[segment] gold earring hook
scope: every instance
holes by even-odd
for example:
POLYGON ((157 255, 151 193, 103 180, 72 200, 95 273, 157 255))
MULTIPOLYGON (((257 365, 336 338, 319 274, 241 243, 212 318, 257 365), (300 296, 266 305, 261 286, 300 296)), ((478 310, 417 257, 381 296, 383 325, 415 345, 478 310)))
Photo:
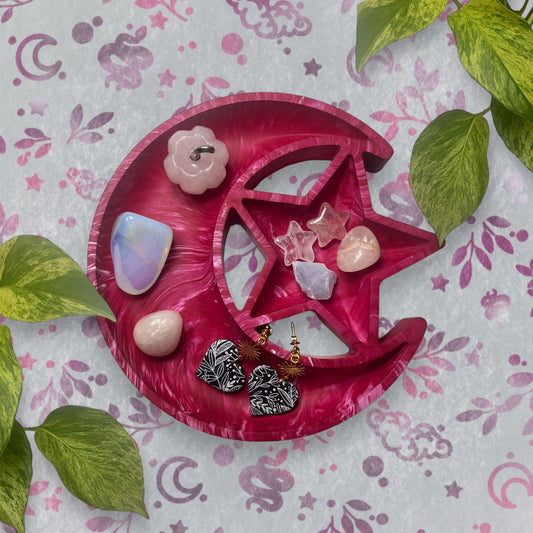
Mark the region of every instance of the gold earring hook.
POLYGON ((285 361, 280 365, 280 369, 282 376, 279 381, 285 381, 304 375, 304 368, 300 361, 300 352, 298 345, 300 344, 296 335, 294 323, 291 322, 291 338, 290 343, 292 347, 290 354, 290 361, 285 361))

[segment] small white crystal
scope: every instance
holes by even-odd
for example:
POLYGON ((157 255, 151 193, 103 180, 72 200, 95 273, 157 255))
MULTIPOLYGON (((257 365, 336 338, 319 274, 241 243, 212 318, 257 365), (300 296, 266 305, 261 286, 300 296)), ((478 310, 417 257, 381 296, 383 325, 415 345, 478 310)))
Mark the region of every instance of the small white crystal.
POLYGON ((321 263, 313 263, 298 261, 294 261, 293 266, 296 281, 304 292, 309 298, 317 300, 326 300, 331 297, 337 278, 336 274, 321 263))

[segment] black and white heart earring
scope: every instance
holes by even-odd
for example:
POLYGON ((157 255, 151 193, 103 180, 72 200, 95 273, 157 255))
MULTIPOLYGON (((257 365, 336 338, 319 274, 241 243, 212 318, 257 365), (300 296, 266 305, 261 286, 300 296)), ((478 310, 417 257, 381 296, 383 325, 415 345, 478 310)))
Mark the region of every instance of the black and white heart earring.
POLYGON ((288 380, 304 375, 304 369, 300 361, 300 352, 293 322, 291 325, 292 334, 290 343, 292 347, 289 361, 285 361, 280 367, 282 377, 280 378, 277 371, 269 365, 260 365, 251 372, 248 382, 251 412, 252 416, 283 414, 292 411, 298 402, 298 392, 294 384, 288 380))
POLYGON ((246 380, 246 376, 243 367, 239 364, 244 358, 253 361, 258 361, 260 357, 260 347, 265 344, 272 332, 270 325, 266 325, 261 332, 257 342, 253 343, 246 341, 241 341, 237 345, 231 341, 226 339, 220 339, 211 344, 198 368, 195 373, 195 376, 215 388, 221 391, 230 393, 239 391, 244 387, 246 380))

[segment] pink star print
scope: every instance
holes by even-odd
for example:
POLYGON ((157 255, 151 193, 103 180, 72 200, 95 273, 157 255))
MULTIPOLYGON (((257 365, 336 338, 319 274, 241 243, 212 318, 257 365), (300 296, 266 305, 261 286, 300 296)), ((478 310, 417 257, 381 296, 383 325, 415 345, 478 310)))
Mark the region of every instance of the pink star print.
POLYGON ((284 250, 284 257, 285 265, 289 266, 295 261, 300 260, 310 262, 314 262, 314 253, 312 247, 318 237, 311 231, 304 231, 296 221, 292 220, 289 224, 287 234, 275 238, 275 243, 284 250))
POLYGON ((157 11, 159 12, 155 15, 150 15, 150 20, 151 18, 152 23, 151 27, 154 28, 154 27, 158 27, 164 30, 165 23, 169 20, 168 18, 164 17, 161 11, 157 11))
POLYGON ((322 323, 319 317, 315 314, 312 315, 307 317, 306 318, 306 319, 308 323, 308 329, 314 329, 321 330, 322 323))
POLYGON ((28 351, 23 357, 19 357, 18 359, 22 368, 26 368, 30 370, 31 372, 34 363, 36 362, 36 359, 32 358, 29 353, 28 351))
POLYGON ((173 87, 173 83, 177 78, 177 77, 171 74, 169 70, 168 68, 164 73, 157 74, 160 80, 160 86, 167 86, 172 88, 173 87))
POLYGON ((332 240, 341 240, 346 233, 345 225, 349 218, 350 214, 346 211, 336 211, 329 203, 325 202, 322 204, 317 218, 312 219, 307 222, 307 227, 317 235, 318 239, 318 243, 320 247, 324 247, 329 244, 332 240))
POLYGON ((307 494, 303 496, 299 496, 299 498, 301 502, 300 508, 308 508, 312 510, 314 509, 314 505, 318 500, 312 496, 310 492, 307 492, 307 494))
POLYGON ((39 192, 40 191, 40 187, 44 182, 44 180, 40 179, 37 174, 36 172, 34 175, 30 177, 26 177, 25 180, 27 183, 27 190, 31 190, 33 189, 39 192))
POLYGON ((450 485, 445 485, 446 490, 447 492, 446 497, 450 497, 451 496, 456 498, 457 500, 459 497, 459 492, 464 489, 461 488, 456 482, 457 481, 453 481, 450 485))
POLYGON ((185 533, 189 528, 183 525, 182 521, 180 519, 177 524, 172 525, 172 523, 170 526, 172 530, 172 533, 185 533))
POLYGON ((48 104, 43 103, 42 100, 38 99, 37 100, 33 102, 29 102, 29 104, 31 108, 31 114, 38 114, 42 116, 44 115, 44 111, 47 106, 48 108, 48 104))
POLYGON ((467 353, 465 357, 466 357, 467 361, 467 366, 472 366, 479 367, 480 362, 482 358, 480 354, 477 351, 477 349, 474 349, 471 353, 467 353))
POLYGON ((45 510, 53 510, 57 512, 59 511, 59 505, 64 502, 60 500, 59 500, 54 493, 52 496, 47 498, 43 498, 46 503, 46 507, 45 510))
POLYGON ((449 282, 449 280, 443 277, 442 273, 437 276, 438 277, 431 278, 431 280, 433 284, 433 290, 438 290, 436 289, 442 290, 444 293, 445 291, 446 286, 449 282))
POLYGON ((316 62, 315 58, 312 58, 312 60, 308 62, 304 62, 303 64, 306 70, 304 75, 313 75, 318 78, 318 70, 323 67, 322 66, 316 62))
POLYGON ((308 443, 309 445, 309 440, 306 439, 301 437, 302 438, 297 438, 292 440, 293 444, 292 450, 300 450, 304 452, 305 452, 305 448, 308 443))

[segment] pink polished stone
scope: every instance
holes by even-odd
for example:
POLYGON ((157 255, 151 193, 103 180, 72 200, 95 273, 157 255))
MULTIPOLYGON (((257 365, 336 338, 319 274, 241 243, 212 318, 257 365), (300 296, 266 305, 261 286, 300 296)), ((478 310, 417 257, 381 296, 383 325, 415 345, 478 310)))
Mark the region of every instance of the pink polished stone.
POLYGON ((368 228, 364 226, 357 226, 348 232, 340 243, 337 256, 337 265, 340 270, 346 272, 354 272, 362 270, 376 263, 380 257, 380 246, 378 241, 373 232, 368 228))
POLYGON ((317 235, 319 247, 324 247, 329 244, 332 240, 340 240, 345 236, 346 232, 345 225, 350 215, 348 211, 336 211, 327 201, 322 204, 317 218, 309 220, 306 226, 317 235))
POLYGON ((134 340, 139 349, 148 355, 156 357, 162 357, 171 354, 178 346, 181 336, 183 325, 183 321, 180 313, 171 310, 155 311, 141 318, 136 324, 133 333, 134 340))
POLYGON ((312 248, 313 244, 317 240, 317 236, 311 231, 304 231, 296 221, 292 220, 289 224, 287 234, 275 237, 274 241, 284 252, 284 261, 286 266, 290 266, 295 261, 300 260, 310 262, 314 262, 314 252, 312 248))
POLYGON ((180 186, 184 192, 197 195, 202 194, 208 189, 216 188, 221 184, 226 175, 226 167, 229 157, 225 144, 217 139, 211 129, 201 126, 197 126, 190 130, 180 130, 175 132, 168 141, 168 154, 164 161, 164 168, 170 180, 180 186), (205 152, 199 153, 199 157, 195 161, 195 150, 203 147, 213 147, 214 153, 205 152))

